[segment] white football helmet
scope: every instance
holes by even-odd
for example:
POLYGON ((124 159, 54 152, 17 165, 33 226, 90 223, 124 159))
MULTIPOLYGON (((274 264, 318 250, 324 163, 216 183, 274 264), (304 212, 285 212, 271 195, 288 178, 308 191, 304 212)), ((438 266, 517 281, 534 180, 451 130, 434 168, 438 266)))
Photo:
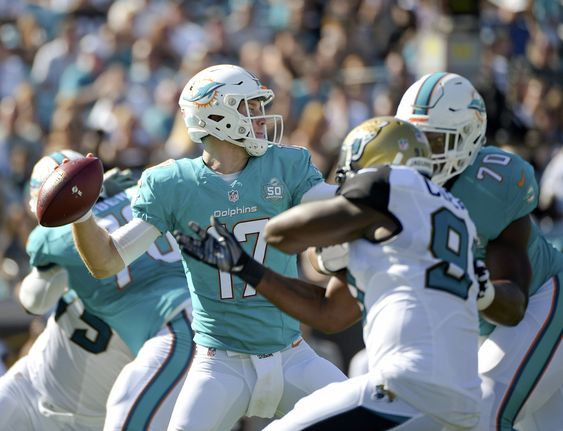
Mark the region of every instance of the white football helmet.
POLYGON ((283 133, 283 119, 281 115, 265 115, 265 106, 273 100, 274 95, 273 91, 263 86, 255 76, 241 67, 233 65, 218 65, 207 68, 193 76, 185 86, 180 96, 179 103, 189 135, 194 142, 201 143, 204 136, 211 135, 219 139, 245 148, 251 156, 260 156, 265 153, 269 144, 280 144, 283 133), (255 99, 260 102, 260 113, 252 115, 248 102, 255 99), (257 135, 252 123, 256 128, 258 124, 263 129, 257 135))
POLYGON ((32 172, 29 184, 29 198, 30 196, 29 205, 30 211, 34 214, 36 214, 37 201, 40 188, 43 183, 56 168, 62 163, 65 158, 71 160, 75 160, 85 157, 78 152, 66 149, 51 153, 47 156, 42 157, 34 166, 32 172))
POLYGON ((435 183, 442 185, 449 179, 459 174, 473 162, 480 148, 484 145, 487 121, 485 105, 481 96, 466 78, 452 73, 439 72, 426 75, 410 86, 403 96, 397 110, 396 117, 410 122, 414 124, 427 135, 432 149, 432 158, 434 165, 434 172, 432 179, 435 183))

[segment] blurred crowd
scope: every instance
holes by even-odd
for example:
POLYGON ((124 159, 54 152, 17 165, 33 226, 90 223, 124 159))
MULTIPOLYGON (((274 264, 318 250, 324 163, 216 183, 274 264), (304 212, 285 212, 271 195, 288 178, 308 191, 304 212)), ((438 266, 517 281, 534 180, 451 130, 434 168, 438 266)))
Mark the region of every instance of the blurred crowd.
MULTIPOLYGON (((284 115, 284 142, 309 148, 316 164, 330 180, 339 154, 340 141, 353 126, 374 115, 393 115, 403 91, 423 73, 426 52, 420 40, 429 35, 445 41, 459 28, 448 0, 193 0, 186 1, 140 0, 0 0, 0 299, 11 297, 18 282, 29 270, 24 244, 36 221, 28 211, 26 189, 32 167, 41 156, 63 147, 100 156, 106 168, 127 167, 138 171, 166 159, 199 156, 201 148, 190 141, 178 112, 177 100, 183 86, 194 73, 216 63, 236 63, 255 73, 277 94, 270 111, 284 115)), ((532 163, 542 184, 541 206, 535 215, 542 228, 554 238, 563 238, 561 219, 563 212, 563 95, 561 2, 549 0, 474 0, 461 3, 475 6, 473 39, 478 42, 479 61, 469 78, 485 98, 488 114, 488 143, 513 149, 532 163)))

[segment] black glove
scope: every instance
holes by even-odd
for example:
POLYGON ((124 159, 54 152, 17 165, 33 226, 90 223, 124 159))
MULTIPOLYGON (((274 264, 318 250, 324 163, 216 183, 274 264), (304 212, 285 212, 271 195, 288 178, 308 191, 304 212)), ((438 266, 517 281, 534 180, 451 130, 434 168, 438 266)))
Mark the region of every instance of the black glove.
POLYGON ((234 274, 253 286, 257 286, 262 278, 265 270, 264 266, 259 263, 251 257, 244 251, 239 242, 213 215, 210 220, 211 224, 215 229, 217 233, 217 238, 212 235, 192 220, 188 224, 197 236, 194 237, 185 235, 178 231, 174 231, 174 235, 179 245, 184 252, 190 256, 209 265, 222 271, 234 274))
POLYGON ((104 173, 103 187, 100 196, 103 198, 109 198, 137 184, 137 180, 130 169, 121 170, 117 168, 113 168, 104 173))

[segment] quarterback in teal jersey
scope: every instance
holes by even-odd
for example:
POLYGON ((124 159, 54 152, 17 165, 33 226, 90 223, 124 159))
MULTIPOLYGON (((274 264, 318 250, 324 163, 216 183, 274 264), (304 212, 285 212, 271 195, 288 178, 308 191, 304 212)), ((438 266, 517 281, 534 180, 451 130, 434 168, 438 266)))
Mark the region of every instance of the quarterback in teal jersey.
POLYGON ((561 293, 563 278, 563 255, 545 240, 530 216, 538 202, 538 188, 532 167, 520 157, 495 147, 485 147, 486 113, 482 98, 468 80, 456 74, 442 72, 425 75, 406 91, 397 110, 397 117, 412 122, 425 132, 432 146, 435 169, 433 180, 443 185, 464 202, 477 228, 479 241, 476 256, 485 258, 493 282, 477 301, 482 315, 481 334, 487 336, 479 351, 479 367, 484 399, 480 430, 536 430, 559 429, 563 420, 560 406, 561 390, 563 383, 563 353, 560 345, 563 328, 563 297, 561 293))
MULTIPOLYGON (((160 235, 176 230, 189 234, 188 221, 194 220, 209 228, 209 216, 220 217, 246 250, 258 261, 289 275, 297 275, 296 258, 268 247, 263 237, 264 226, 270 218, 301 202, 305 196, 322 192, 324 183, 321 174, 311 163, 309 154, 305 149, 280 145, 283 129, 282 116, 266 114, 265 107, 274 97, 273 92, 262 85, 255 76, 238 66, 218 64, 199 72, 184 86, 179 102, 190 137, 195 142, 203 144, 203 156, 195 159, 171 160, 146 170, 141 177, 139 193, 133 204, 133 220, 109 236, 92 218, 84 217, 73 224, 74 239, 85 262, 96 277, 106 277, 114 274, 133 261, 160 235)), ((183 262, 193 304, 193 327, 196 353, 169 424, 169 430, 212 431, 228 431, 243 416, 273 417, 282 415, 290 410, 298 399, 332 382, 345 380, 345 375, 332 364, 318 356, 301 338, 298 321, 286 315, 257 293, 251 284, 227 273, 218 271, 184 255, 183 262)))
MULTIPOLYGON (((66 294, 60 301, 53 319, 69 336, 71 343, 51 337, 43 340, 46 344, 43 349, 38 348, 28 366, 30 375, 36 375, 34 382, 40 389, 42 403, 58 414, 50 414, 48 419, 71 417, 75 422, 65 424, 76 429, 87 429, 86 425, 92 423, 96 402, 103 408, 102 424, 96 423, 94 429, 117 430, 163 430, 168 424, 176 398, 180 391, 192 354, 192 335, 189 319, 189 295, 177 245, 172 235, 164 236, 153 243, 138 260, 114 276, 98 280, 90 275, 74 246, 70 225, 52 229, 39 226, 33 230, 28 240, 27 249, 33 269, 32 274, 22 285, 21 302, 29 309, 37 309, 37 302, 45 302, 45 296, 61 296, 67 285, 80 299, 83 305, 76 321, 83 324, 73 329, 67 322, 76 307, 74 299, 66 294), (126 357, 129 363, 116 375, 115 351, 122 343, 127 355, 122 354, 116 358, 126 357), (57 280, 47 290, 43 299, 39 299, 36 287, 49 278, 57 280), (57 351, 57 342, 74 352, 67 355, 57 351), (102 385, 95 400, 91 395, 91 391, 102 385), (109 393, 103 399, 99 395, 105 387, 109 393), (36 360, 40 352, 44 370, 36 360), (88 364, 88 368, 82 370, 82 363, 88 364), (73 356, 80 364, 73 364, 73 356), (115 340, 123 340, 118 346, 115 340), (77 393, 68 393, 73 388, 77 393)), ((112 191, 117 193, 109 197, 107 193, 112 178, 106 178, 104 195, 92 209, 99 223, 111 232, 131 218, 130 200, 138 193, 134 181, 129 181, 129 188, 112 191)), ((83 157, 75 152, 64 151, 51 154, 38 162, 31 179, 31 193, 33 198, 45 177, 65 158, 83 157)), ((41 423, 31 429, 49 429, 41 423)))
POLYGON ((194 257, 252 282, 260 293, 303 322, 321 331, 338 332, 361 319, 369 364, 367 373, 347 381, 329 385, 300 400, 292 411, 264 429, 269 431, 328 430, 336 431, 411 430, 468 430, 479 422, 481 391, 477 364, 478 334, 477 290, 472 249, 477 233, 462 202, 429 180, 433 168, 429 143, 423 133, 407 122, 390 117, 377 117, 366 121, 351 131, 344 141, 339 166, 341 185, 335 198, 298 205, 270 220, 265 229, 267 243, 288 253, 302 252, 309 246, 323 247, 346 243, 349 254, 347 269, 333 274, 326 289, 273 272, 251 258, 217 219, 213 219, 219 240, 192 222, 196 236, 177 235, 183 250, 194 257))

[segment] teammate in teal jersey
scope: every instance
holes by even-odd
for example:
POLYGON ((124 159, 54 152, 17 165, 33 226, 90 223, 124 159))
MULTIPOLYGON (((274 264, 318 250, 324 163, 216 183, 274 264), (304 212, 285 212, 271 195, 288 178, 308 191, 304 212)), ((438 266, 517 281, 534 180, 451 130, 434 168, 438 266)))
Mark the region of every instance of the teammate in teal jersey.
POLYGON ((538 201, 538 188, 532 167, 520 157, 495 147, 481 147, 485 142, 486 118, 485 106, 481 97, 468 80, 458 75, 444 72, 426 75, 412 85, 403 96, 397 111, 397 117, 412 122, 425 132, 432 146, 435 169, 433 180, 443 185, 464 202, 477 228, 479 243, 476 257, 484 257, 493 283, 479 302, 482 316, 481 333, 487 336, 478 353, 485 408, 481 417, 481 430, 510 430, 514 427, 528 431, 535 425, 538 430, 559 429, 563 420, 560 404, 549 399, 555 397, 560 400, 563 381, 563 353, 560 346, 563 324, 563 297, 561 293, 563 278, 563 255, 547 243, 530 217, 538 201), (517 424, 526 419, 527 425, 517 424))
MULTIPOLYGON (((238 66, 220 64, 201 71, 186 84, 179 101, 191 139, 203 145, 203 157, 166 162, 143 172, 138 196, 133 205, 133 221, 109 235, 87 216, 73 224, 74 238, 84 260, 95 277, 106 277, 114 274, 133 261, 161 234, 176 230, 189 233, 188 222, 194 219, 207 227, 210 215, 221 217, 246 250, 258 260, 288 275, 297 275, 296 258, 267 247, 263 237, 263 229, 268 219, 309 197, 323 192, 323 177, 310 161, 310 154, 303 148, 280 146, 284 123, 279 115, 267 115, 264 108, 274 97, 273 92, 263 86, 255 76, 238 66)), ((241 416, 269 417, 282 415, 291 409, 298 399, 331 382, 346 380, 344 374, 329 362, 319 357, 301 338, 298 321, 286 315, 257 293, 251 285, 229 274, 214 270, 184 255, 183 261, 193 303, 193 327, 195 335, 196 354, 171 419, 169 430, 230 430, 241 416)))
MULTIPOLYGON (((119 335, 114 332, 107 323, 84 308, 83 304, 73 291, 67 291, 69 270, 59 264, 39 267, 32 266, 32 270, 22 281, 17 293, 22 306, 31 314, 44 315, 56 307, 56 311, 49 316, 46 327, 24 357, 11 367, 7 375, 0 378, 0 410, 2 414, 2 429, 28 431, 64 431, 69 430, 98 431, 103 428, 106 415, 106 401, 115 380, 126 364, 132 361, 134 357, 119 335)), ((36 194, 42 179, 55 168, 64 156, 71 159, 83 156, 70 150, 62 150, 40 160, 35 166, 30 186, 31 195, 30 210, 35 213, 36 194)), ((36 234, 35 245, 43 241, 36 234)), ((72 246, 72 239, 67 234, 67 243, 72 246)), ((120 173, 112 179, 125 177, 120 173)))
MULTIPOLYGON (((134 358, 119 374, 108 397, 104 430, 161 430, 166 428, 176 399, 180 391, 192 354, 192 334, 188 315, 190 300, 179 252, 174 238, 169 235, 156 240, 138 260, 114 276, 98 280, 90 275, 74 246, 70 225, 52 229, 38 226, 32 232, 28 240, 27 248, 35 277, 34 282, 64 273, 69 287, 78 295, 84 305, 84 312, 80 318, 90 326, 88 330, 80 329, 71 335, 73 342, 94 354, 104 353, 111 339, 111 328, 123 340, 134 358)), ((93 211, 99 224, 111 232, 132 218, 130 202, 137 192, 137 186, 132 186, 110 197, 106 195, 94 206, 93 211)), ((52 154, 39 161, 31 179, 31 194, 35 196, 42 181, 63 159, 72 157, 67 151, 52 154)), ((58 305, 55 321, 69 312, 70 305, 63 301, 58 305)), ((59 282, 59 287, 50 291, 47 295, 60 295, 65 286, 59 282)), ((92 371, 104 372, 103 368, 92 371)), ((56 398, 51 404, 58 405, 56 398)), ((106 191, 109 185, 107 180, 105 184, 106 191)), ((24 299, 24 303, 33 303, 24 299)))
POLYGON ((539 206, 547 217, 546 221, 551 220, 551 223, 545 223, 550 226, 544 230, 546 239, 555 246, 554 247, 563 252, 563 145, 553 156, 545 168, 541 176, 539 202, 539 206))

